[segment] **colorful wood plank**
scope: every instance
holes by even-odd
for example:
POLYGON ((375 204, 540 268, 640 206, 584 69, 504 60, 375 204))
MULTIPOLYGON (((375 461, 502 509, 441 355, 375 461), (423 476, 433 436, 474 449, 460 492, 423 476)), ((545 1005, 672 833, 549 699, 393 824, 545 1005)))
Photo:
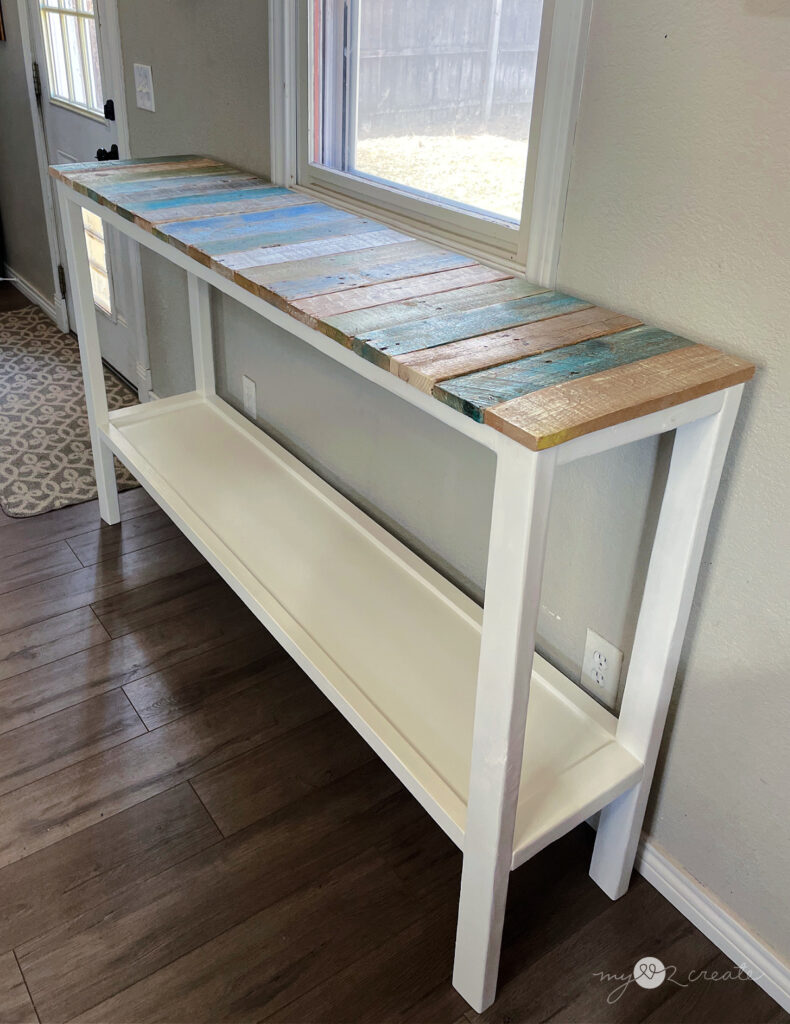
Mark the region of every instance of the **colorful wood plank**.
POLYGON ((278 210, 228 216, 214 216, 177 223, 165 229, 170 237, 208 253, 246 249, 250 245, 266 244, 271 236, 278 236, 283 232, 296 235, 304 226, 321 226, 329 229, 325 233, 331 233, 333 226, 355 215, 329 207, 323 203, 312 202, 301 206, 278 210))
MULTIPOLYGON (((172 197, 168 199, 148 200, 140 201, 135 208, 135 212, 140 213, 161 211, 165 213, 179 209, 190 211, 202 206, 210 207, 240 199, 246 199, 276 196, 290 196, 299 195, 284 187, 259 184, 251 188, 243 188, 234 192, 211 194, 203 196, 190 194, 172 197)), ((305 196, 303 201, 308 202, 309 198, 305 196)), ((199 211, 196 216, 203 216, 199 211)))
POLYGON ((188 176, 153 182, 130 182, 105 191, 106 197, 121 202, 131 202, 144 200, 167 199, 195 195, 209 196, 222 194, 226 192, 260 187, 261 180, 253 176, 238 172, 220 174, 188 176))
POLYGON ((408 324, 411 337, 425 337, 425 332, 437 318, 484 308, 503 302, 522 299, 545 290, 521 279, 510 278, 496 283, 457 289, 440 295, 400 301, 376 308, 328 317, 322 321, 319 328, 329 335, 383 365, 388 365, 389 361, 385 353, 390 341, 396 343, 400 336, 388 333, 393 329, 408 324))
POLYGON ((427 243, 414 241, 373 249, 340 254, 313 262, 313 267, 317 272, 311 276, 310 269, 302 266, 293 268, 281 267, 260 268, 254 274, 255 280, 262 284, 269 283, 282 297, 293 301, 333 293, 339 294, 349 289, 405 279, 419 275, 475 265, 476 261, 471 257, 439 250, 427 243))
POLYGON ((539 450, 563 443, 575 437, 666 408, 749 380, 754 372, 753 364, 703 345, 691 345, 685 348, 614 368, 590 377, 575 379, 485 410, 485 422, 530 448, 539 450))
MULTIPOLYGON (((502 302, 490 301, 480 293, 472 305, 463 304, 461 311, 432 316, 427 323, 407 323, 374 331, 357 337, 355 341, 364 343, 363 354, 377 361, 377 354, 381 354, 391 359, 408 352, 442 345, 459 340, 489 333, 492 331, 583 309, 590 304, 555 291, 530 294, 528 285, 524 290, 527 294, 502 302)), ((471 296, 475 289, 465 290, 465 295, 471 296)), ((515 289, 517 294, 523 289, 515 289)))
POLYGON ((593 339, 549 353, 529 357, 447 381, 437 386, 434 393, 444 401, 482 422, 485 409, 524 395, 548 388, 576 377, 584 377, 623 365, 689 346, 691 342, 674 334, 654 328, 642 326, 601 338, 593 339))
POLYGON ((276 247, 255 247, 246 251, 217 256, 214 261, 216 265, 236 271, 251 271, 247 276, 253 281, 257 280, 255 275, 258 270, 278 264, 364 250, 380 246, 385 246, 410 240, 409 236, 378 224, 374 229, 355 235, 338 236, 306 242, 289 244, 276 247))
POLYGON ((177 178, 194 174, 207 174, 229 169, 226 165, 209 158, 196 157, 186 161, 171 160, 139 165, 133 162, 116 163, 108 161, 97 163, 93 168, 81 171, 81 179, 84 184, 98 183, 104 181, 110 182, 114 187, 123 182, 141 182, 169 178, 177 178))
MULTIPOLYGON (((335 216, 320 214, 311 219, 307 217, 281 220, 279 230, 273 230, 269 224, 262 230, 254 231, 252 224, 245 235, 231 234, 206 240, 202 238, 193 243, 180 237, 176 230, 164 232, 172 243, 182 242, 186 248, 210 256, 246 249, 247 245, 258 247, 279 246, 295 241, 305 241, 325 238, 327 233, 340 234, 353 234, 377 229, 375 222, 341 211, 333 211, 335 216)), ((295 207, 288 211, 296 214, 307 207, 295 207)))
POLYGON ((397 361, 399 377, 428 393, 439 382, 550 350, 640 325, 639 320, 598 307, 590 307, 579 311, 447 344, 400 355, 397 361))
POLYGON ((423 295, 435 294, 460 288, 497 281, 508 278, 507 273, 479 265, 443 270, 440 258, 431 257, 424 261, 432 269, 417 276, 405 276, 399 279, 291 302, 294 307, 317 318, 369 308, 423 295))
POLYGON ((206 156, 177 156, 108 163, 83 163, 51 168, 51 173, 69 186, 280 309, 435 398, 535 449, 561 443, 572 437, 749 379, 752 365, 564 293, 551 292, 517 277, 296 191, 281 187, 206 156))
POLYGON ((211 216, 229 216, 245 213, 261 212, 280 208, 307 204, 310 200, 307 196, 273 189, 252 189, 230 191, 226 196, 220 193, 209 197, 195 196, 184 197, 190 204, 182 202, 175 204, 167 200, 159 200, 153 209, 148 208, 151 204, 130 205, 135 215, 153 224, 173 223, 211 216))

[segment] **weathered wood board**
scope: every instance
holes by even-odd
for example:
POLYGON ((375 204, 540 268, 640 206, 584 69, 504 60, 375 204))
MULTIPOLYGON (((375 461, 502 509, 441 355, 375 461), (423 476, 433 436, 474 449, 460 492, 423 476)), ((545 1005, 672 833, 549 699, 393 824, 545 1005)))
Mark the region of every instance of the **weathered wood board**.
POLYGON ((639 325, 639 320, 598 307, 589 307, 578 311, 435 347, 402 354, 398 359, 398 373, 401 378, 429 393, 436 383, 592 338, 612 333, 639 325))
POLYGON ((294 190, 278 186, 207 156, 178 156, 116 162, 73 164, 50 168, 54 177, 367 359, 455 409, 537 450, 750 379, 755 369, 750 363, 560 292, 552 292, 507 273, 294 190))

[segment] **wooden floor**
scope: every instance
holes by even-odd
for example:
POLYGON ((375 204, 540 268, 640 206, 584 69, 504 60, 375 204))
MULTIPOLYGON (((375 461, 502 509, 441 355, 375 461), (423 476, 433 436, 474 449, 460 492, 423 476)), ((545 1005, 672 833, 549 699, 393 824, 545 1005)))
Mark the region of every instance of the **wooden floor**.
MULTIPOLYGON (((0 521, 0 1021, 470 1022, 477 1019, 450 985, 461 855, 140 489, 121 495, 123 523, 101 527, 95 501, 31 519, 0 521)), ((789 1018, 753 982, 698 980, 686 987, 668 981, 653 991, 630 984, 617 999, 618 981, 601 981, 598 973, 629 975, 641 955, 657 955, 685 986, 690 972, 721 972, 732 966, 717 949, 637 876, 629 894, 612 904, 587 877, 593 834, 584 825, 512 875, 499 997, 483 1021, 786 1022, 789 1018)))
POLYGON ((10 280, 0 280, 0 313, 11 311, 21 308, 30 304, 29 300, 18 290, 10 280))

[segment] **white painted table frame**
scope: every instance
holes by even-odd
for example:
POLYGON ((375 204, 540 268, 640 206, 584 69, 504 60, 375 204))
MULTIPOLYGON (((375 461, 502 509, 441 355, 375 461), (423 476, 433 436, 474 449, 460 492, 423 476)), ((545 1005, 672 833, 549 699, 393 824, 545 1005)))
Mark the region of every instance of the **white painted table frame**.
MULTIPOLYGON (((494 1002, 509 873, 537 850, 514 851, 514 833, 553 478, 557 465, 668 431, 676 430, 668 478, 653 546, 616 733, 616 741, 644 765, 639 781, 602 806, 590 874, 612 899, 622 896, 628 886, 713 506, 743 384, 577 438, 537 453, 449 408, 294 319, 133 224, 57 182, 73 289, 101 516, 109 525, 120 520, 112 454, 124 455, 108 441, 110 425, 82 221, 83 206, 126 235, 186 270, 197 393, 210 397, 215 392, 209 284, 340 363, 495 452, 497 460, 476 697, 466 824, 463 833, 388 759, 364 722, 335 695, 333 701, 464 851, 453 984, 478 1012, 494 1002)), ((325 692, 321 676, 257 604, 232 572, 196 539, 193 530, 169 507, 166 494, 151 493, 325 692)))

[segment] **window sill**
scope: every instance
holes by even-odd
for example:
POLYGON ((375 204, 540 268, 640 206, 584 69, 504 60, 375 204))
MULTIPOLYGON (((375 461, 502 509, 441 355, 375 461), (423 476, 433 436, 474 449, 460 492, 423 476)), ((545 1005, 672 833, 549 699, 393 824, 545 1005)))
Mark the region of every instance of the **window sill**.
MULTIPOLYGON (((356 199, 342 191, 315 184, 308 185, 297 184, 289 186, 295 190, 356 214, 373 218, 395 229, 403 231, 408 234, 471 256, 489 266, 516 274, 525 274, 525 258, 520 258, 513 252, 493 246, 480 245, 470 241, 468 234, 463 229, 453 230, 451 223, 443 228, 426 225, 425 221, 361 199, 356 199)), ((446 211, 450 222, 455 211, 450 207, 436 204, 436 209, 446 211)), ((514 238, 514 249, 519 235, 519 229, 514 226, 511 230, 514 238)), ((498 221, 497 226, 504 226, 498 221)))

